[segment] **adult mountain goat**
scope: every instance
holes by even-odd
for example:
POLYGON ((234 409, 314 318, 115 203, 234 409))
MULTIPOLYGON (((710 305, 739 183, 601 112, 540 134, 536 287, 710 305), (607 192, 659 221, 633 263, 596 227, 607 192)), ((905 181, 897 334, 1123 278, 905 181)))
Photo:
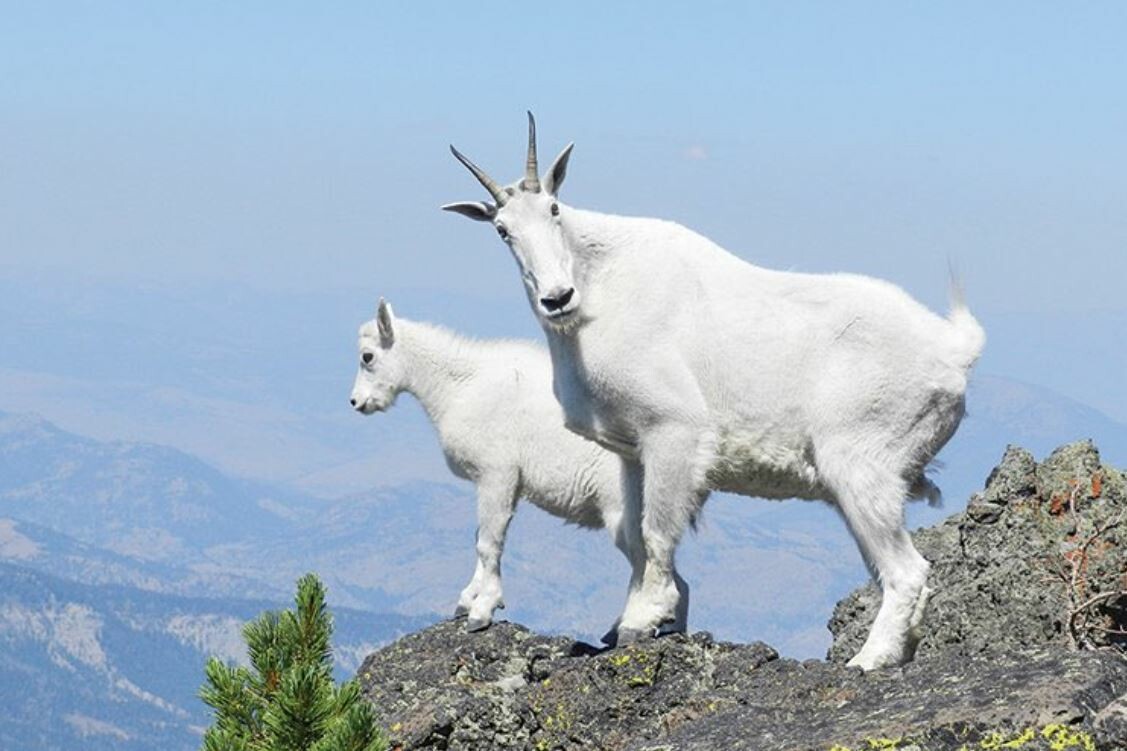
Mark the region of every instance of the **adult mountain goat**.
POLYGON ((927 600, 928 564, 916 550, 902 523, 905 496, 936 493, 923 470, 954 432, 963 415, 968 372, 984 345, 984 332, 957 295, 948 318, 936 316, 890 283, 855 275, 816 275, 774 271, 750 265, 687 228, 665 221, 614 216, 571 208, 557 200, 573 145, 567 145, 540 180, 537 164, 534 122, 530 113, 526 175, 513 185, 500 186, 453 147, 452 152, 490 193, 493 203, 461 202, 442 207, 493 225, 516 259, 530 304, 546 333, 554 370, 554 389, 571 429, 641 463, 644 491, 641 524, 646 556, 642 585, 631 592, 618 632, 619 640, 633 639, 674 618, 678 600, 673 568, 675 547, 711 489, 769 498, 823 499, 837 506, 883 590, 882 604, 867 641, 850 663, 869 670, 910 660, 927 600))
MULTIPOLYGON (((552 394, 552 366, 547 352, 531 342, 470 340, 433 325, 395 318, 391 306, 381 299, 376 318, 359 328, 360 363, 349 402, 363 415, 386 410, 404 390, 417 398, 437 431, 448 466, 458 476, 476 483, 478 521, 476 570, 460 597, 455 615, 468 615, 467 629, 474 632, 490 625, 495 609, 503 606, 500 565, 506 533, 518 499, 523 497, 553 515, 586 528, 605 528, 632 566, 631 591, 641 585, 645 557, 638 517, 642 479, 636 467, 565 428, 563 412, 552 394)), ((688 587, 674 571, 673 576, 682 596, 670 630, 685 631, 688 607, 688 587)))

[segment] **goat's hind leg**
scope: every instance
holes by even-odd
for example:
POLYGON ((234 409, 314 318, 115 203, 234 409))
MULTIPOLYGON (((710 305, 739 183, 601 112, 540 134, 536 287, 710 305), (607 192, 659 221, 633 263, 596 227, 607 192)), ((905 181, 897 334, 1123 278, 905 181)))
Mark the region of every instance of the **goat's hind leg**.
POLYGON ((912 658, 919 638, 918 631, 930 593, 926 585, 929 565, 916 549, 903 524, 903 503, 909 489, 901 478, 870 461, 852 459, 839 464, 840 476, 823 474, 834 493, 838 506, 862 552, 867 564, 882 588, 882 602, 867 639, 859 652, 848 663, 866 670, 903 664, 912 658))

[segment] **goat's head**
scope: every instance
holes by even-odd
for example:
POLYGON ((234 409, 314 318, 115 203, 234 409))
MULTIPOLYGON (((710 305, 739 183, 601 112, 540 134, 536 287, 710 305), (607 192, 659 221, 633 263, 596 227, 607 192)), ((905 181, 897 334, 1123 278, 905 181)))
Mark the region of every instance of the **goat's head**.
POLYGON ((364 414, 385 410, 391 406, 402 389, 403 366, 395 346, 395 330, 394 315, 390 305, 381 298, 375 319, 364 324, 359 331, 358 347, 360 360, 350 399, 353 408, 364 414))
POLYGON ((502 187, 451 145, 451 151, 490 193, 494 202, 461 202, 444 205, 442 209, 456 212, 475 220, 490 222, 510 249, 519 267, 532 308, 540 319, 554 328, 565 329, 574 322, 579 306, 580 294, 575 285, 572 255, 565 240, 562 224, 568 210, 557 199, 557 193, 564 179, 573 144, 569 144, 556 158, 541 182, 537 166, 535 123, 532 114, 528 112, 528 148, 524 178, 511 185, 502 187))

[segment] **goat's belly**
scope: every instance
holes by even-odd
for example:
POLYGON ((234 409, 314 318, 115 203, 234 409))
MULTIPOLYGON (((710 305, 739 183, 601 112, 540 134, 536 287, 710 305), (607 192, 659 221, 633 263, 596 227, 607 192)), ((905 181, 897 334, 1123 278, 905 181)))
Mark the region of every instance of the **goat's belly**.
POLYGON ((764 441, 762 435, 753 431, 728 431, 720 436, 711 466, 706 476, 710 489, 770 499, 798 498, 809 499, 823 498, 825 494, 821 487, 811 451, 807 443, 797 439, 764 441))
POLYGON ((539 466, 523 467, 521 473, 522 481, 521 492, 526 499, 546 512, 565 521, 589 528, 601 528, 605 526, 604 509, 620 509, 621 503, 613 494, 619 490, 617 472, 612 477, 604 474, 609 465, 599 462, 588 461, 581 457, 567 456, 566 452, 562 456, 572 460, 557 465, 547 461, 539 466))
POLYGON ((603 448, 620 455, 634 459, 638 459, 638 447, 636 439, 627 431, 610 428, 604 423, 592 417, 586 420, 573 420, 570 415, 566 415, 567 419, 565 425, 567 429, 581 436, 598 444, 603 448))

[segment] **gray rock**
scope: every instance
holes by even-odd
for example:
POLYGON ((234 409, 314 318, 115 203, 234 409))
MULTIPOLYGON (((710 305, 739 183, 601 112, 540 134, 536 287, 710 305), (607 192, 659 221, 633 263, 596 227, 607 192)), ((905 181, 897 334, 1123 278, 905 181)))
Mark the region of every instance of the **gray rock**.
POLYGON ((968 506, 966 512, 968 516, 974 521, 980 524, 991 524, 997 521, 1001 516, 1004 510, 1004 506, 995 503, 991 503, 978 499, 973 499, 968 506))
POLYGON ((1120 749, 1127 749, 1127 693, 1098 712, 1093 719, 1094 734, 1101 747, 1120 749))
MULTIPOLYGON (((983 492, 975 496, 965 510, 936 526, 912 534, 919 550, 933 564, 928 584, 933 590, 916 659, 940 653, 977 654, 997 649, 1033 648, 1050 644, 1071 646, 1068 625, 1070 606, 1067 586, 1059 574, 1081 543, 1098 528, 1119 520, 1089 548, 1084 566, 1085 582, 1081 597, 1095 594, 1109 585, 1127 587, 1121 578, 1127 567, 1127 501, 1122 472, 1101 464, 1098 452, 1089 440, 1062 446, 1039 465, 1026 450, 1009 446, 1000 464, 990 474, 983 492)), ((835 636, 828 659, 844 663, 860 648, 880 604, 879 590, 871 583, 847 596, 836 607, 828 627, 835 636)), ((1110 601, 1099 613, 1107 627, 1127 628, 1127 601, 1110 601)), ((1093 632, 1095 645, 1125 647, 1124 638, 1093 632)))
POLYGON ((522 699, 526 684, 539 681, 553 671, 552 665, 566 658, 595 652, 594 648, 564 638, 535 635, 523 627, 505 622, 496 623, 483 632, 466 633, 462 621, 453 619, 412 634, 368 656, 357 673, 365 693, 385 720, 394 746, 405 748, 522 748, 530 736, 522 712, 522 699))
MULTIPOLYGON (((1127 568, 1127 532, 1112 525, 1127 507, 1127 485, 1121 472, 1103 465, 1090 441, 1063 446, 1039 465, 1028 452, 1012 446, 965 511, 913 537, 933 566, 930 584, 934 590, 916 660, 903 668, 865 674, 843 665, 863 641, 880 600, 875 586, 861 588, 839 603, 829 626, 835 635, 828 662, 783 660, 765 643, 741 645, 713 641, 709 634, 673 635, 603 650, 565 638, 536 635, 521 626, 501 621, 478 633, 466 633, 460 621, 444 622, 406 637, 369 656, 359 671, 363 691, 383 718, 394 749, 604 749, 608 751, 811 750, 981 751, 1006 748, 1027 751, 1124 751, 1127 747, 1127 668, 1123 638, 1108 634, 1085 645, 1102 649, 1078 652, 1068 630, 1069 599, 1058 569, 1083 551, 1087 593, 1121 580, 1127 568), (1083 543, 1100 527, 1106 530, 1086 549, 1083 543)), ((1096 615, 1115 628, 1127 625, 1127 601, 1110 599, 1096 615)))
POLYGON ((1001 461, 989 474, 982 497, 984 502, 1004 505, 1013 501, 1022 499, 1034 494, 1036 490, 1036 474, 1037 464, 1032 454, 1023 448, 1010 445, 1006 449, 1001 461))
MULTIPOLYGON (((1044 731, 1093 734, 1093 718, 1127 691, 1127 662, 1113 653, 1075 652, 1056 647, 973 656, 942 655, 897 669, 866 674, 833 662, 783 660, 766 644, 737 645, 713 641, 707 634, 673 635, 603 652, 561 637, 540 637, 505 621, 477 634, 467 634, 457 623, 445 622, 411 635, 369 657, 359 672, 363 689, 385 721, 394 749, 603 749, 607 750, 672 748, 678 751, 817 749, 824 751, 834 745, 857 750, 871 748, 869 741, 897 741, 893 748, 949 751, 1033 733, 1028 749, 1051 748, 1044 731)), ((1116 717, 1107 710, 1103 733, 1116 739, 1116 717)))
MULTIPOLYGON (((799 671, 787 660, 763 667, 744 690, 747 703, 717 711, 660 739, 679 751, 825 750, 835 746, 856 749, 915 747, 933 751, 988 747, 992 738, 1012 740, 1027 734, 1039 742, 1012 746, 1024 749, 1051 748, 1044 729, 1060 725, 1072 734, 1088 731, 1092 706, 1105 706, 1127 689, 1127 663, 1113 655, 1048 649, 1032 653, 1000 653, 987 657, 922 660, 900 669, 864 675, 829 664, 799 671)), ((647 748, 645 740, 630 747, 636 749, 647 748)))

